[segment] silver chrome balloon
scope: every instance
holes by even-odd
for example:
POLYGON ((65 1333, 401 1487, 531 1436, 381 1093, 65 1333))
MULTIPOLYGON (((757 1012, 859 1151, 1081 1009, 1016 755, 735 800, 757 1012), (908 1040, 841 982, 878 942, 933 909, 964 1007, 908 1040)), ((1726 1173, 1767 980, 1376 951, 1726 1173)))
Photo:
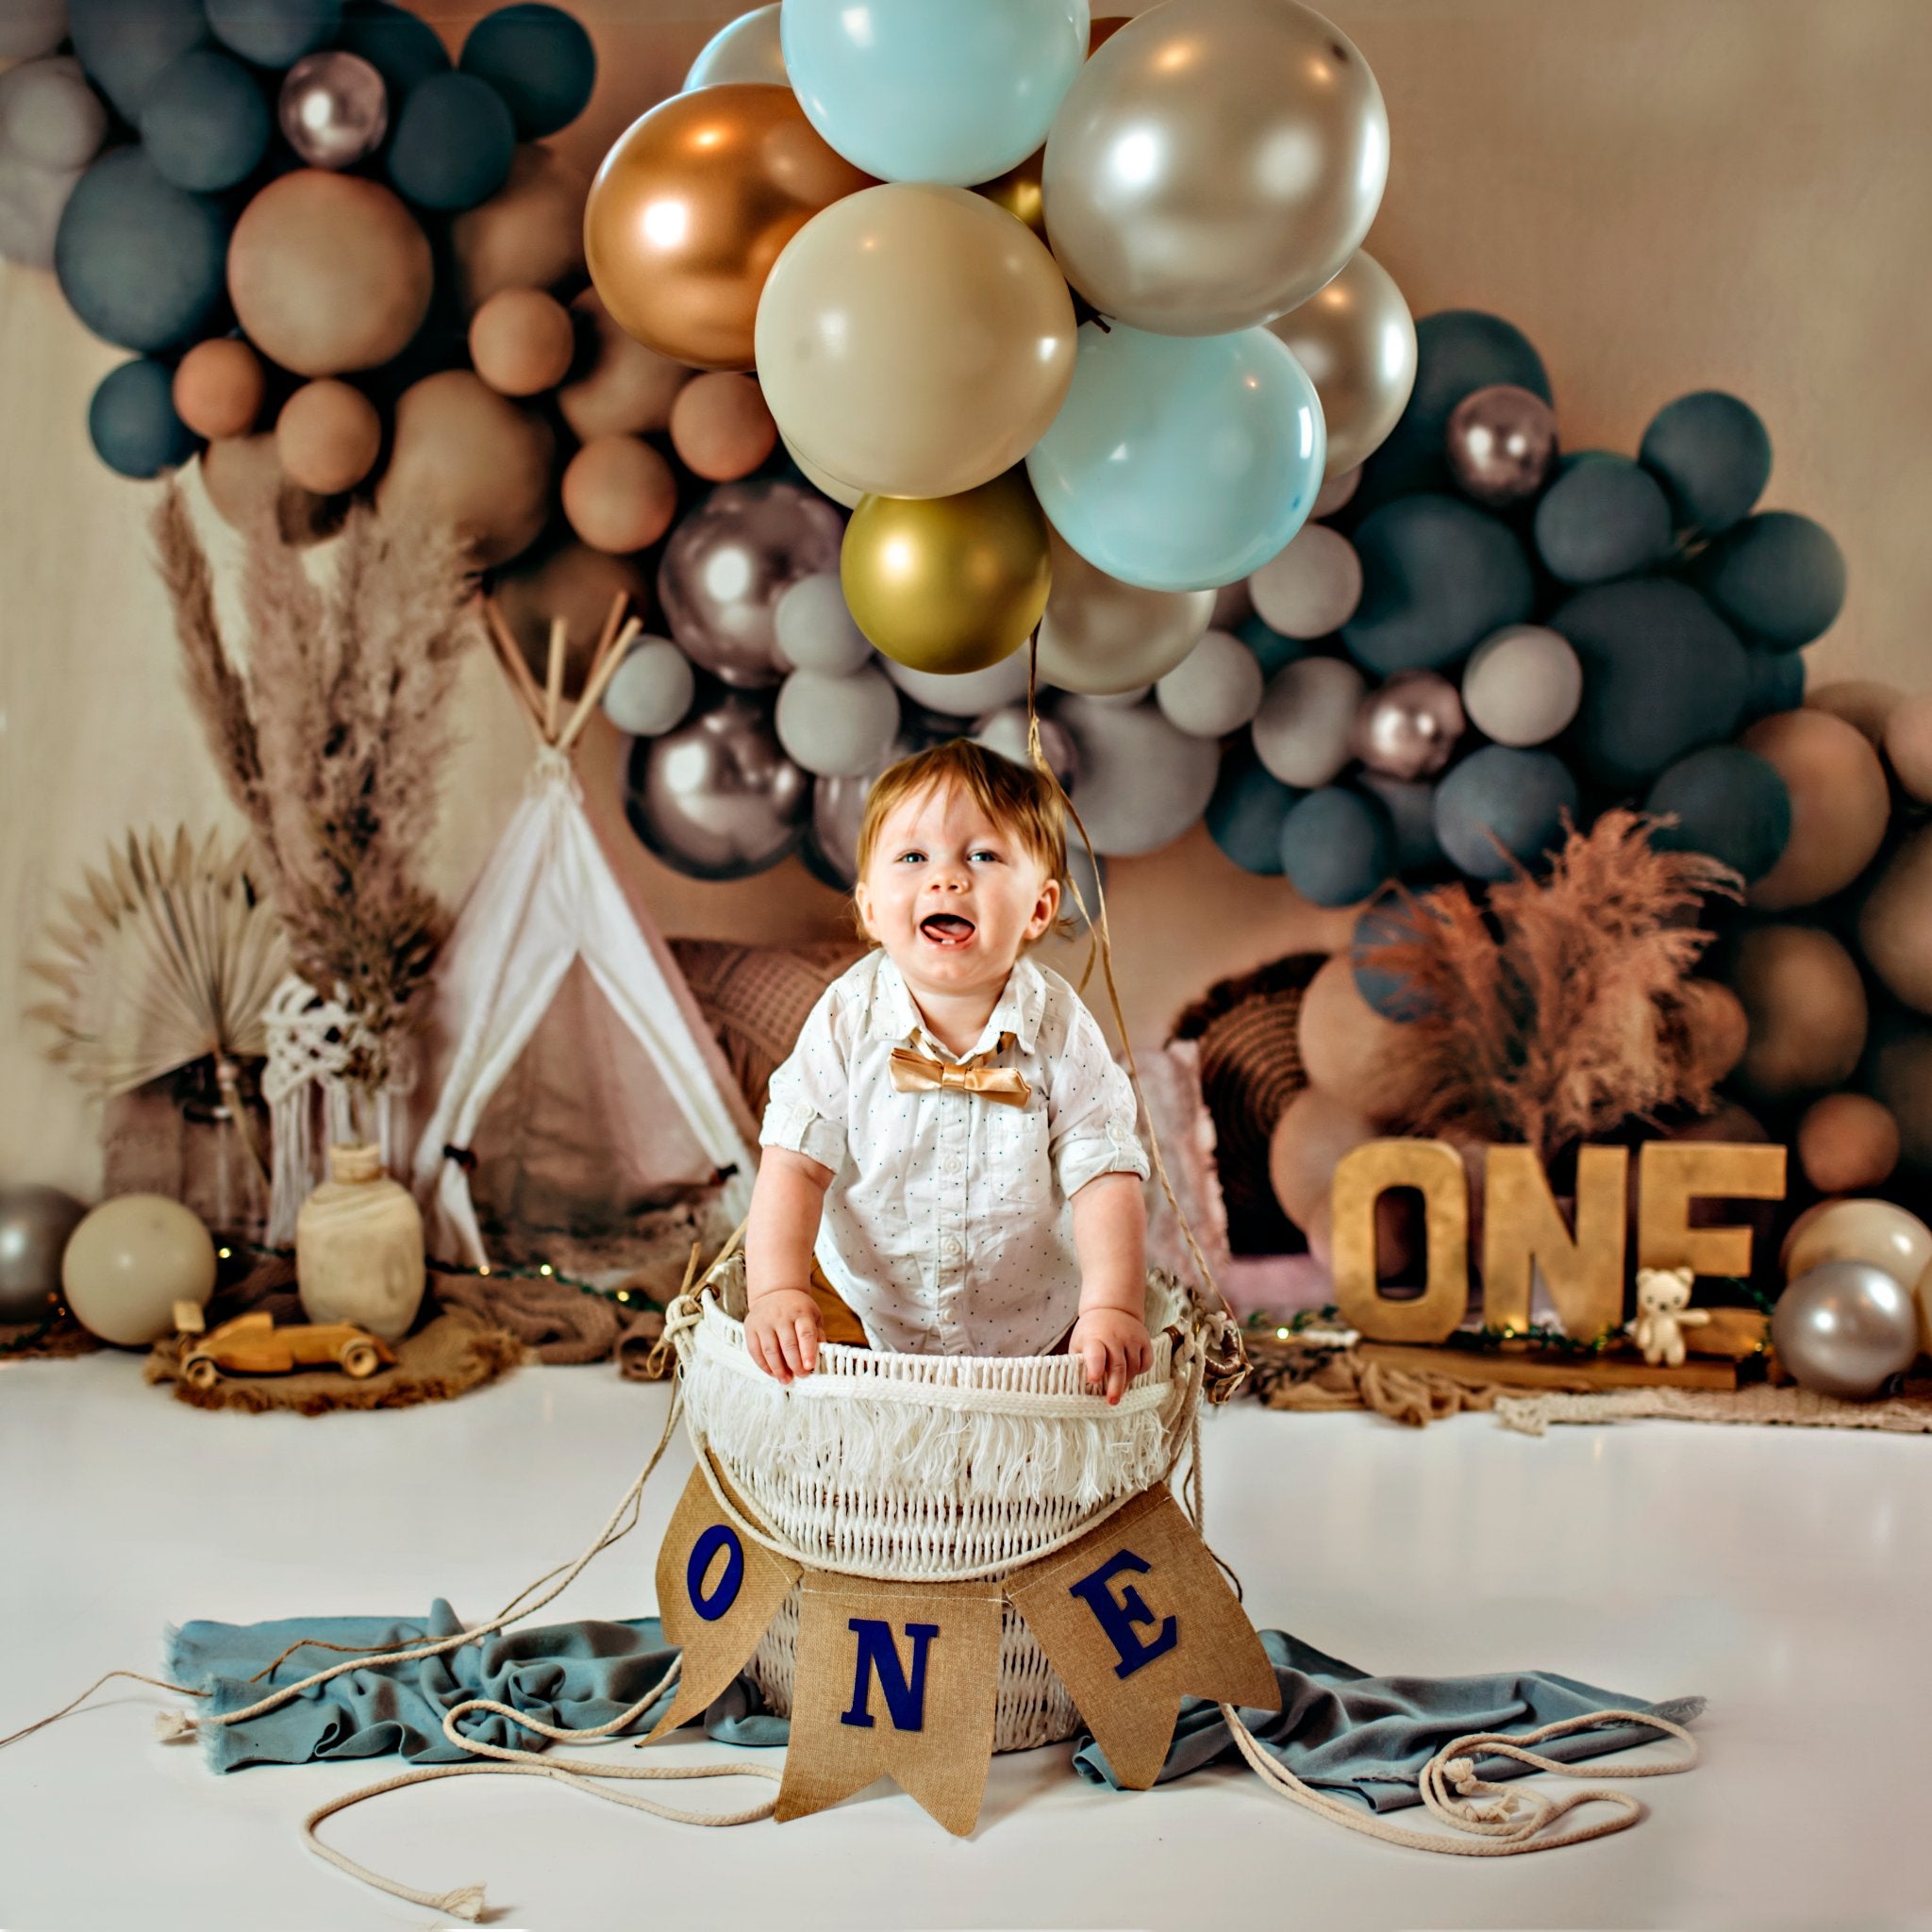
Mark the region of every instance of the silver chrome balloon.
POLYGON ((1820 1263, 1789 1283, 1772 1314, 1772 1340, 1779 1359, 1806 1390, 1848 1400, 1874 1396, 1888 1378, 1908 1368, 1919 1351, 1917 1315, 1911 1291, 1884 1271, 1867 1262, 1842 1259, 1820 1263))
POLYGON ((61 1261, 67 1241, 87 1211, 81 1202, 55 1188, 33 1185, 0 1186, 0 1324, 40 1323, 49 1311, 51 1302, 60 1290, 61 1261))

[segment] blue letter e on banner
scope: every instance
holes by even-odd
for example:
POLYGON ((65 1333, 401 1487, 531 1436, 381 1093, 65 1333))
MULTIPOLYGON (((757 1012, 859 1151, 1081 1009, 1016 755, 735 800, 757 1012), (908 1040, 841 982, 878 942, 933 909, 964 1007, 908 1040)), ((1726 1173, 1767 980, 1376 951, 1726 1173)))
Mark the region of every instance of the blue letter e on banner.
POLYGON ((1119 1655, 1114 1674, 1122 1680, 1176 1645, 1177 1619, 1168 1614, 1152 1639, 1143 1641, 1134 1626, 1152 1624, 1157 1620, 1137 1589, 1130 1584, 1122 1587, 1117 1597, 1108 1586, 1119 1573, 1146 1574, 1152 1565, 1124 1547, 1085 1578, 1070 1587, 1069 1593, 1084 1600, 1119 1655))
POLYGON ((890 1624, 880 1619, 852 1618, 848 1626, 858 1637, 855 1682, 852 1707, 841 1716, 843 1724, 869 1729, 874 1724, 869 1708, 871 1681, 875 1674, 894 1728, 902 1732, 923 1731, 924 1704, 928 1645, 940 1627, 931 1624, 908 1624, 904 1627, 913 1648, 909 1677, 902 1666, 890 1624))

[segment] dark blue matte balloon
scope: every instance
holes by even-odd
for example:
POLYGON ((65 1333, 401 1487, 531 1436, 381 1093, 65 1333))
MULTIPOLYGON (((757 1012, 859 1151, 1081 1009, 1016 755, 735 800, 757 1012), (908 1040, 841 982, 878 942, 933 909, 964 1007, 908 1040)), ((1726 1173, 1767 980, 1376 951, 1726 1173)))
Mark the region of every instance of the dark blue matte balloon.
POLYGON ((1676 824, 1653 830, 1651 841, 1660 849, 1703 852, 1736 870, 1749 885, 1769 872, 1783 855, 1792 828, 1792 804, 1784 779, 1768 761, 1740 745, 1707 746, 1673 765, 1658 777, 1645 800, 1646 812, 1674 817, 1676 824))
POLYGON ((1700 589, 1719 612, 1758 642, 1772 649, 1797 649, 1816 640, 1836 621, 1845 597, 1846 573, 1842 553, 1828 532, 1810 519, 1791 512, 1773 511, 1754 515, 1713 541, 1698 559, 1693 575, 1700 589))
POLYGON ((181 346, 195 340, 224 300, 227 223, 218 205, 166 182, 140 148, 123 147, 105 154, 88 168, 67 203, 56 238, 54 265, 63 294, 85 326, 110 342, 147 354, 181 346))
POLYGON ((449 69, 452 63, 440 37, 426 22, 386 0, 349 0, 336 42, 337 46, 370 62, 383 78, 392 110, 418 83, 449 69))
POLYGON ((94 449, 104 463, 125 476, 146 479, 186 461, 195 453, 199 441, 176 415, 172 399, 172 373, 164 363, 143 358, 124 363, 109 373, 96 388, 89 407, 89 431, 94 449))
POLYGON ((1669 506, 1662 488, 1649 473, 1625 458, 1604 456, 1574 466, 1557 479, 1537 504, 1533 524, 1535 546, 1551 574, 1568 585, 1600 583, 1652 568, 1669 557, 1674 543, 1669 506))
POLYGON ((1236 627, 1235 633, 1251 650, 1260 664, 1265 677, 1271 677, 1285 664, 1310 654, 1307 642, 1287 637, 1274 630, 1257 615, 1250 615, 1236 627))
POLYGON ((1375 962, 1375 948, 1412 942, 1418 934, 1418 915, 1426 913, 1426 898, 1411 904, 1396 896, 1380 900, 1363 911, 1355 926, 1350 948, 1352 971, 1357 989, 1370 1008, 1391 1021, 1406 1024, 1433 1012, 1436 1004, 1406 974, 1375 962))
POLYGON ((1435 807, 1436 834, 1448 858, 1468 876, 1497 881, 1513 875, 1512 859, 1527 867, 1561 841, 1566 814, 1574 823, 1580 804, 1576 782, 1560 759, 1552 752, 1486 745, 1451 769, 1437 785, 1435 807))
POLYGON ((1589 589, 1567 600, 1547 622, 1577 650, 1584 671, 1584 693, 1574 731, 1586 769, 1600 783, 1621 790, 1645 784, 1688 752, 1732 736, 1742 714, 1748 685, 1745 647, 1696 591, 1670 578, 1636 578, 1589 589))
POLYGON ((1389 812, 1396 841, 1395 870, 1405 876, 1439 866, 1444 858, 1433 826, 1434 784, 1426 782, 1402 780, 1364 769, 1355 776, 1357 786, 1378 800, 1389 812))
POLYGON ((1353 905, 1369 897, 1386 882, 1394 868, 1394 836, 1386 810, 1376 802, 1343 787, 1328 786, 1309 792, 1291 808, 1282 824, 1279 840, 1281 869, 1299 893, 1314 905, 1332 908, 1353 905))
POLYGON ((206 37, 206 21, 200 0, 70 0, 69 22, 75 51, 87 74, 130 123, 137 120, 148 88, 167 66, 206 37))
POLYGON ((1350 509, 1357 517, 1395 496, 1422 490, 1446 491, 1452 487, 1443 445, 1448 421, 1457 404, 1474 390, 1500 383, 1523 387, 1547 402, 1553 399, 1547 375, 1536 350, 1514 325, 1496 316, 1474 310, 1448 310, 1424 317, 1417 324, 1417 376, 1410 399, 1393 432, 1368 459, 1350 509))
POLYGON ((208 193, 236 185, 254 170, 265 152, 273 129, 269 108, 257 78, 238 59, 217 49, 203 47, 182 56, 158 76, 147 93, 140 123, 143 149, 158 172, 175 186, 208 193))
POLYGON ((1803 656, 1799 652, 1747 649, 1746 694, 1741 722, 1745 724, 1799 708, 1803 703, 1807 675, 1803 656))
POLYGON ((391 142, 387 164, 391 181, 407 200, 428 209, 449 212, 471 208, 494 194, 507 180, 516 142, 509 109, 491 87, 473 76, 452 71, 425 80, 407 96, 391 142))
POLYGON ((1764 424, 1749 406, 1726 392, 1708 391, 1686 395, 1664 407, 1644 432, 1639 459, 1658 477, 1669 496, 1677 525, 1713 534, 1725 530, 1748 514, 1767 484, 1772 465, 1772 445, 1764 424))
POLYGON ((1559 476, 1579 466, 1605 461, 1617 462, 1629 460, 1617 453, 1602 449, 1587 448, 1559 454, 1555 474, 1559 476))
POLYGON ((205 0, 208 23, 216 38, 243 58, 258 66, 279 71, 292 65, 297 59, 332 41, 341 23, 341 0, 205 0))
POLYGON ((1291 807, 1306 794, 1278 781, 1261 766, 1245 738, 1224 756, 1216 785, 1203 817, 1210 835, 1221 851, 1239 867, 1257 875, 1278 875, 1281 872, 1281 827, 1291 807))
POLYGON ((1491 632, 1530 617, 1534 599, 1533 571, 1518 539, 1503 523, 1464 501, 1441 493, 1399 497, 1371 514, 1354 533, 1364 578, 1361 600, 1341 634, 1350 656, 1382 677, 1409 669, 1440 669, 1454 663, 1491 632))
POLYGON ((575 119, 589 102, 595 79, 596 58, 589 34, 575 18, 554 6, 520 3, 498 9, 480 20, 464 42, 459 68, 492 86, 509 107, 519 140, 533 141, 556 132, 575 119))

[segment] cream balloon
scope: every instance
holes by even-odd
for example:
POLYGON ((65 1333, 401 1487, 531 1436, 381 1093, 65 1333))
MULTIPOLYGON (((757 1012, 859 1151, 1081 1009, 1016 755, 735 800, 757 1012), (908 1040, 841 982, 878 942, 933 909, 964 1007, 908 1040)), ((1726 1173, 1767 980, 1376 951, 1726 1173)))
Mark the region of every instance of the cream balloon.
POLYGON ((62 1289, 75 1318, 101 1340, 124 1346, 142 1347, 172 1331, 174 1304, 186 1300, 205 1307, 216 1285, 217 1258, 212 1240, 199 1218, 181 1203, 159 1194, 141 1193, 112 1197, 91 1211, 70 1237, 61 1261, 62 1289))
POLYGON ((1174 669, 1191 651, 1209 626, 1217 594, 1212 591, 1161 592, 1127 585, 1090 564, 1049 525, 1052 583, 1039 634, 1039 673, 1043 682, 1085 695, 1107 695, 1146 687, 1174 669))
POLYGON ((1788 1282, 1828 1261, 1852 1260, 1877 1267, 1910 1290, 1932 1265, 1932 1230, 1915 1215, 1890 1202, 1875 1199, 1847 1199, 1821 1203, 1794 1224, 1780 1259, 1788 1282))
POLYGON ((808 458, 781 435, 780 440, 788 455, 807 480, 822 494, 847 508, 856 509, 866 492, 844 482, 808 458))
POLYGON ((741 83, 790 86, 781 50, 779 25, 780 7, 774 0, 727 23, 707 42, 686 75, 681 92, 716 85, 741 83))
POLYGON ((1417 374, 1418 341, 1413 319, 1392 276, 1364 251, 1358 251, 1334 279, 1292 310, 1268 324, 1270 331, 1285 342, 1313 382, 1321 401, 1328 437, 1325 473, 1332 479, 1357 466, 1386 440, 1406 408, 1417 374))
POLYGON ((1300 305, 1343 270, 1368 232, 1387 180, 1390 128, 1381 92, 1360 52, 1327 20, 1291 0, 1167 0, 1124 25, 1085 64, 1063 100, 1047 142, 1042 178, 1047 235, 1068 280, 1103 315, 1156 334, 1213 336, 1261 324, 1300 305))
POLYGON ((961 495, 1017 465, 1052 422, 1073 380, 1075 333, 1072 300, 1052 258, 1027 228, 991 202, 961 188, 891 182, 847 195, 816 214, 786 245, 765 282, 756 320, 756 362, 765 399, 790 448, 817 468, 870 494, 919 498, 961 495))

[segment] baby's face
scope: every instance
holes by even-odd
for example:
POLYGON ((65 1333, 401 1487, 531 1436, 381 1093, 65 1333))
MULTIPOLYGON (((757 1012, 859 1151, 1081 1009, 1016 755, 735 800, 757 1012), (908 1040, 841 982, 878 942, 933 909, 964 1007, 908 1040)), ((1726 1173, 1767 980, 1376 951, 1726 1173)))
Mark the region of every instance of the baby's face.
POLYGON ((958 994, 994 991, 1003 985, 1024 945, 1045 933, 1057 914, 1060 888, 1012 830, 994 824, 963 789, 951 787, 905 798, 885 817, 855 896, 868 933, 883 946, 914 991, 958 994))

